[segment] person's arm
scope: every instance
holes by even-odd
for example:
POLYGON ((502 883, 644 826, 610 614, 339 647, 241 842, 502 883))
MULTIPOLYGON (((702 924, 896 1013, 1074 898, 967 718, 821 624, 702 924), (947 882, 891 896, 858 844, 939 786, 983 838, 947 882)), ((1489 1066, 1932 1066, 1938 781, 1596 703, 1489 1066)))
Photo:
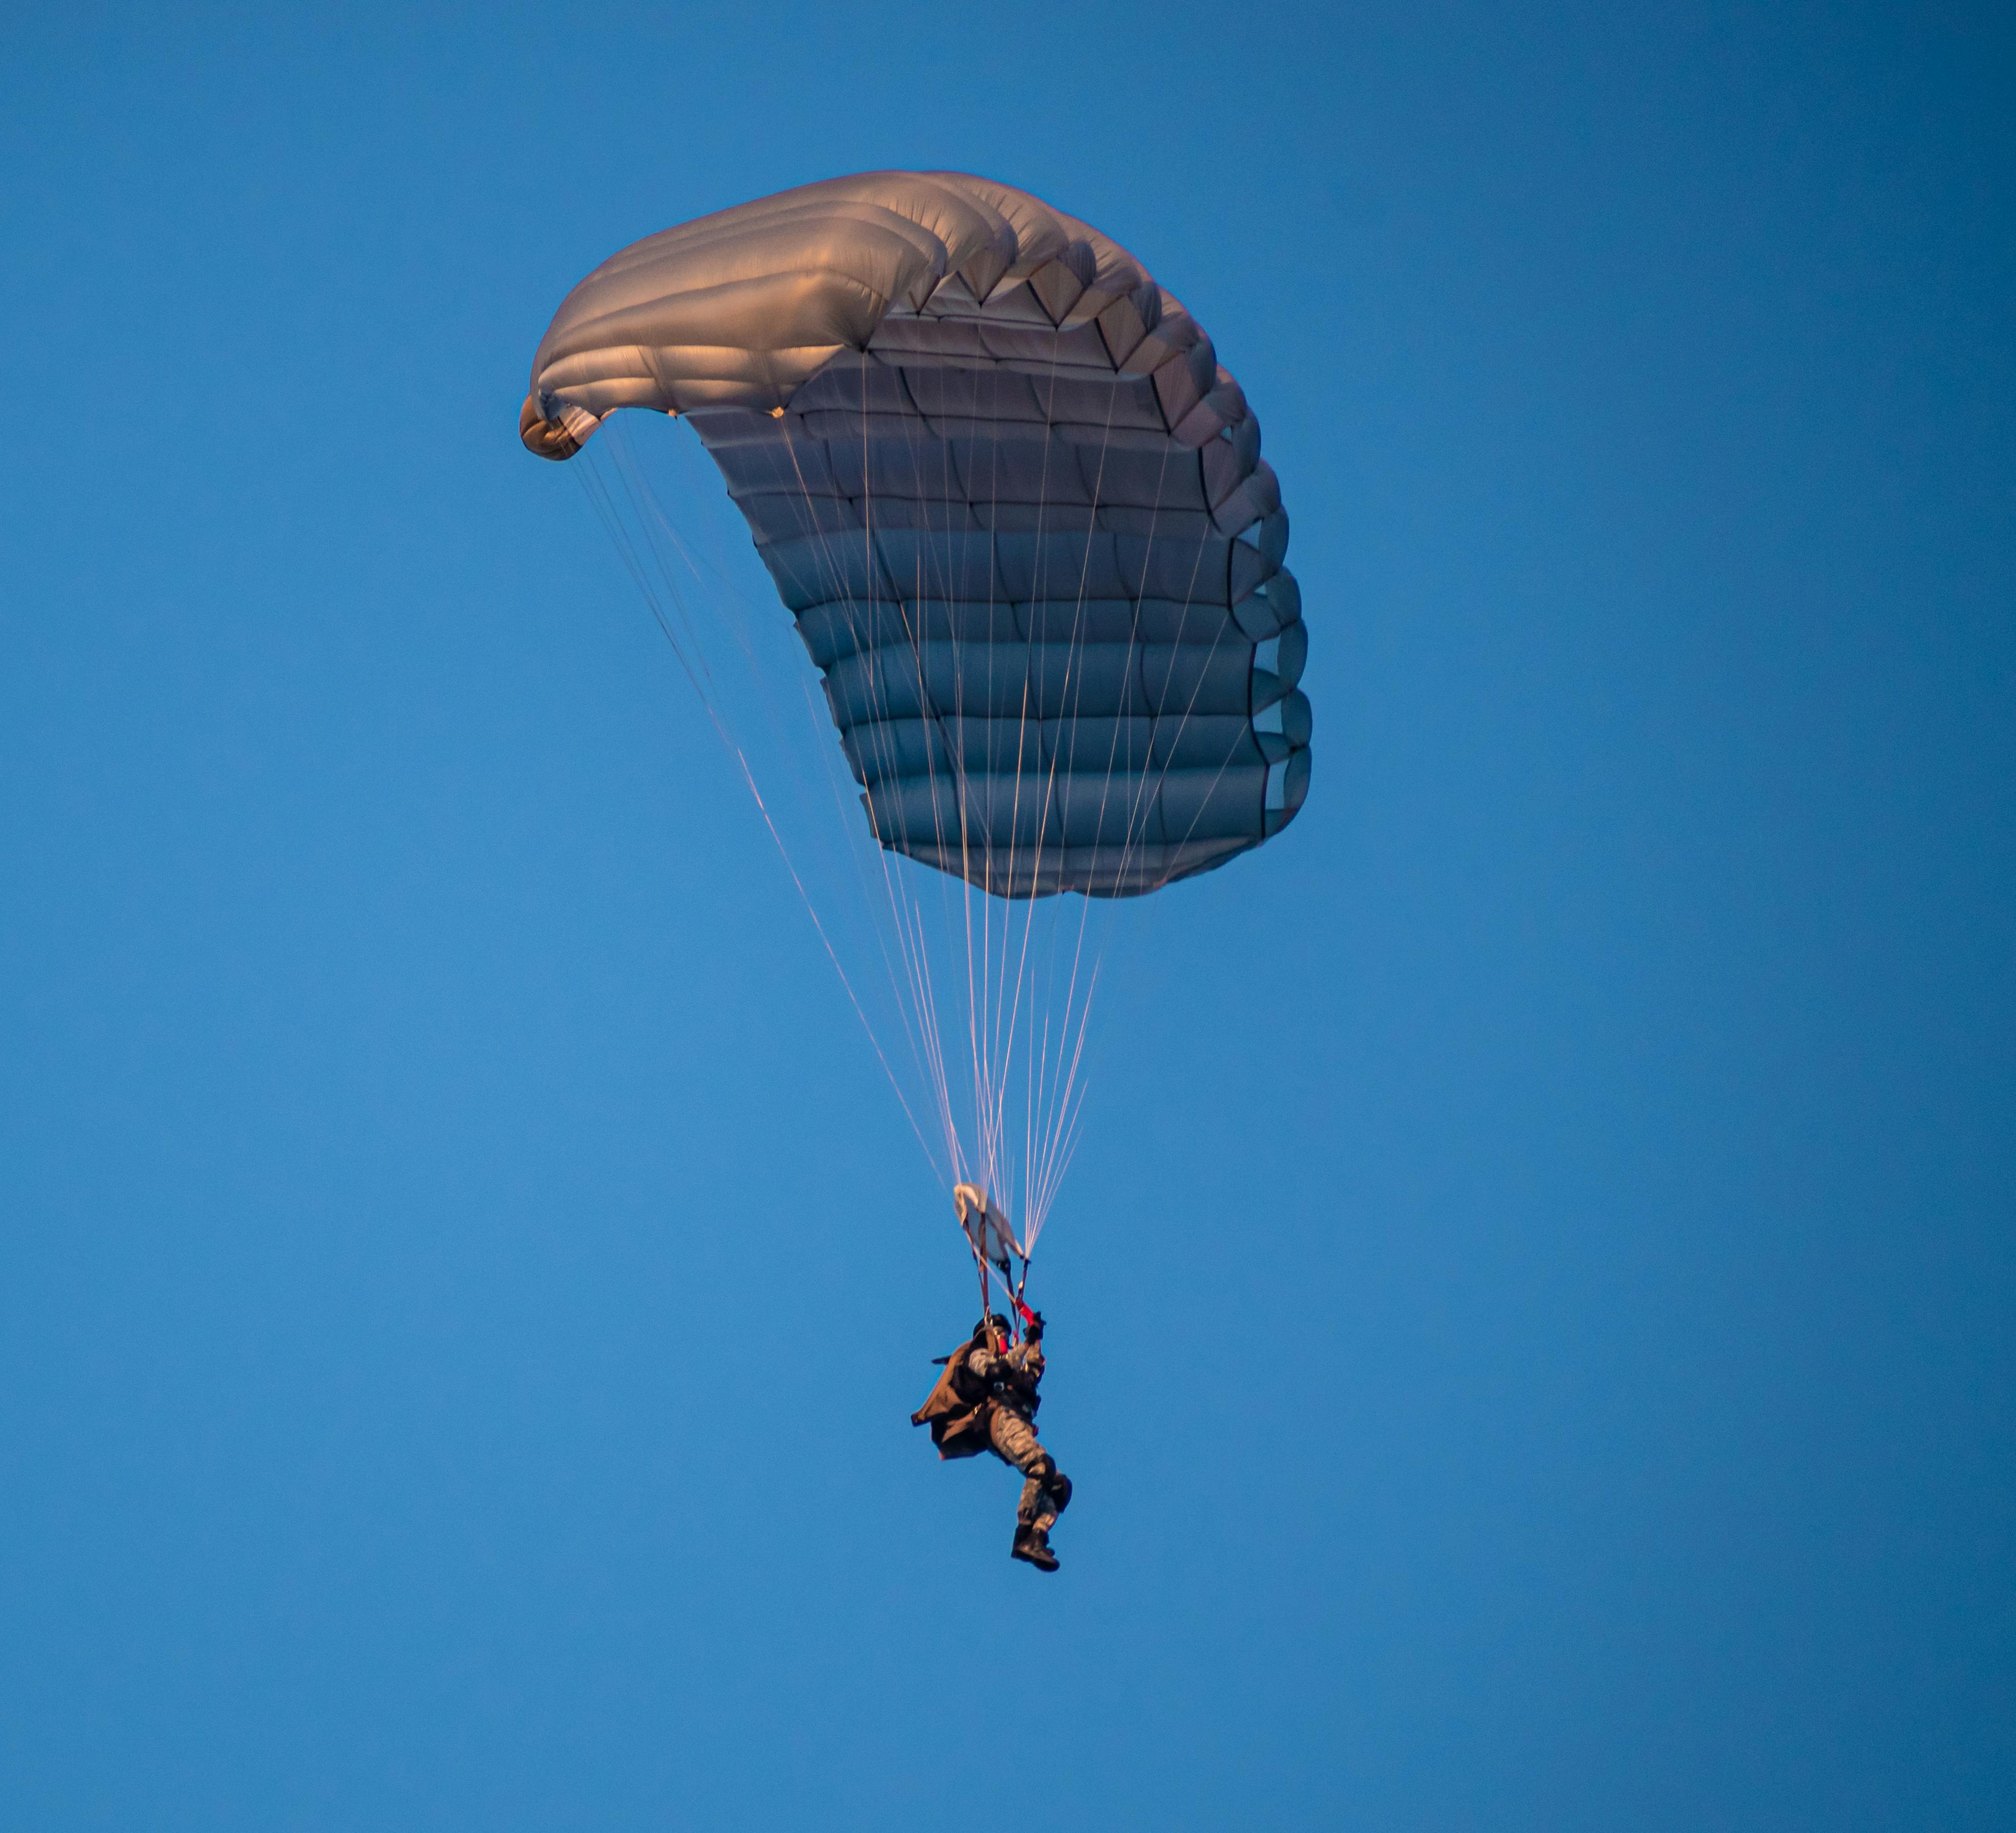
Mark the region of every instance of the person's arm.
POLYGON ((999 1370, 995 1377, 1032 1405, 1044 1370, 1044 1359, 1039 1345, 1026 1342, 999 1358, 999 1370))

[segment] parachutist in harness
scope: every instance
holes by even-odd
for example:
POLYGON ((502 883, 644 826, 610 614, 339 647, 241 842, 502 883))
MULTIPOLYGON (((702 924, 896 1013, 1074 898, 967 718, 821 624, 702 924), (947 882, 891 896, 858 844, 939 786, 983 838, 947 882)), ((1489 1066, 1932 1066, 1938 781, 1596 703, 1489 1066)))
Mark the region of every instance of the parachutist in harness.
MULTIPOLYGON (((940 1360, 944 1370, 923 1406, 911 1417, 913 1424, 928 1424, 941 1460, 969 1457, 988 1450, 1024 1475, 1011 1554, 1049 1572, 1060 1563, 1048 1543, 1049 1531, 1070 1501, 1073 1486, 1036 1437, 1033 1421, 1042 1402, 1039 1390, 1045 1370, 1043 1317, 1021 1301, 1028 1269, 1027 1256, 1013 1244, 1023 1262, 1022 1280, 1010 1287, 1012 1302, 1024 1328, 1019 1344, 1007 1317, 999 1312, 984 1313, 968 1341, 940 1360)), ((988 1209, 985 1195, 963 1185, 958 1193, 960 1216, 981 1268, 983 1294, 987 1293, 990 1267, 997 1267, 1006 1283, 1006 1266, 984 1251, 992 1235, 1014 1242, 999 1212, 988 1209)))

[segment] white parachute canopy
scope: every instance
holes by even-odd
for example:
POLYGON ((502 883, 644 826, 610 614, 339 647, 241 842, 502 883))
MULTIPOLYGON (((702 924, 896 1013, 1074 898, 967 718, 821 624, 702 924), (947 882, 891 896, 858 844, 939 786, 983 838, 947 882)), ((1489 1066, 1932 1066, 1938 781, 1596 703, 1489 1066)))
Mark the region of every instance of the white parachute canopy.
POLYGON ((927 1154, 949 1183, 970 1185, 984 1218, 1013 1206, 1033 1248, 1075 1140, 1086 1022, 1111 925, 1091 915, 1226 863, 1285 827, 1308 792, 1311 710, 1297 685, 1308 647, 1278 485, 1244 395, 1188 312, 1115 242, 1021 191, 961 174, 883 172, 811 185, 666 230, 611 257, 568 294, 535 354, 520 436, 541 456, 570 458, 621 407, 684 417, 719 470, 818 677, 771 678, 753 717, 730 716, 720 656, 766 650, 755 607, 726 611, 679 531, 692 486, 653 481, 642 441, 617 441, 594 494, 770 822, 927 1154), (804 701, 826 735, 815 769, 844 772, 855 871, 877 933, 850 977, 827 913, 763 793, 778 710, 804 701), (866 985, 886 975, 896 1022, 878 1025, 866 985))

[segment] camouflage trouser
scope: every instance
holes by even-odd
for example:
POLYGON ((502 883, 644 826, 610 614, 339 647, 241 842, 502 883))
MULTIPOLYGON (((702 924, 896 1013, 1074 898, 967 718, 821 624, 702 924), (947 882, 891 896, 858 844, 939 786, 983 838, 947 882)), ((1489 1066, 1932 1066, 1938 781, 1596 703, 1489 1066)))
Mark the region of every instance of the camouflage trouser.
POLYGON ((990 1443, 995 1455, 1026 1475, 1017 1510, 1017 1521, 1047 1532, 1070 1500, 1071 1485, 1037 1439, 1030 1421, 1006 1406, 995 1406, 990 1421, 990 1443))

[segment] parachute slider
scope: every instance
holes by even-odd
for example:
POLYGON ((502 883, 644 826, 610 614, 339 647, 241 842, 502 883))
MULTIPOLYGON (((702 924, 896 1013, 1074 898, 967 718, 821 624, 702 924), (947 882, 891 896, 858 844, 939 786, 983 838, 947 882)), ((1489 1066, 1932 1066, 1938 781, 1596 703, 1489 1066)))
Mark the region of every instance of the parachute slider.
POLYGON ((959 1220, 975 1254, 988 1263, 1006 1269, 1010 1253, 1026 1263, 1028 1257, 1004 1213, 991 1204, 986 1191, 973 1184, 961 1183, 955 1186, 954 1199, 959 1220))

